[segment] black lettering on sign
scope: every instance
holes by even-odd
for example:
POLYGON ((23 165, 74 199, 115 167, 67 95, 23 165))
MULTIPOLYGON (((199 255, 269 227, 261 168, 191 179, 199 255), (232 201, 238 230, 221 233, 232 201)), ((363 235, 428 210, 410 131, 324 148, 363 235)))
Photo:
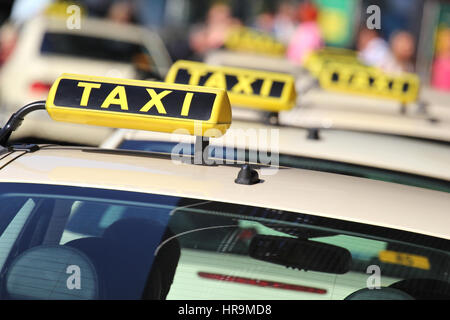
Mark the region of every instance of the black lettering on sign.
POLYGON ((333 84, 347 86, 354 89, 360 89, 370 91, 375 91, 379 93, 390 94, 407 94, 412 88, 412 86, 408 80, 395 79, 385 75, 371 75, 365 72, 348 72, 348 70, 337 70, 329 73, 331 82, 333 84))
POLYGON ((191 69, 181 68, 177 70, 174 82, 181 84, 197 85, 224 89, 231 93, 247 95, 253 95, 265 97, 281 98, 285 83, 281 81, 277 81, 267 78, 260 78, 249 75, 239 74, 240 75, 227 74, 221 71, 206 71, 199 69, 191 69))
POLYGON ((62 79, 59 84, 56 92, 54 102, 55 106, 94 110, 101 110, 120 113, 136 114, 158 116, 173 118, 200 120, 209 120, 216 96, 214 93, 198 92, 194 92, 138 86, 75 80, 69 79, 62 79))

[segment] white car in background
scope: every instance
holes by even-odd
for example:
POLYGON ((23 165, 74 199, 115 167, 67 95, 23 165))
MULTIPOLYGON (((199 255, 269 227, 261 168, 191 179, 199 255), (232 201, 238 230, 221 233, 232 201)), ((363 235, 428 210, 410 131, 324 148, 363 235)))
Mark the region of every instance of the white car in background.
MULTIPOLYGON (((156 33, 144 28, 132 25, 114 23, 107 20, 82 17, 80 29, 68 29, 64 18, 42 15, 27 21, 18 31, 18 39, 12 53, 0 70, 0 126, 4 124, 12 113, 30 101, 44 100, 53 81, 63 73, 78 73, 119 78, 163 78, 171 64, 171 60, 163 42, 156 33)), ((82 125, 64 126, 48 121, 44 126, 41 122, 49 119, 46 114, 38 112, 27 118, 19 135, 14 135, 13 139, 27 138, 31 137, 52 140, 56 137, 57 141, 94 145, 99 144, 111 131, 107 128, 94 128, 82 125)))

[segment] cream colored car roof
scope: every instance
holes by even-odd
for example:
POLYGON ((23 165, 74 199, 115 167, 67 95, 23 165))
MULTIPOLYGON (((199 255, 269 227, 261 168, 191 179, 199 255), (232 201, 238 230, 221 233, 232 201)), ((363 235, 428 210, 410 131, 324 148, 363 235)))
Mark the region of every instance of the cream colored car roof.
POLYGON ((450 239, 450 196, 446 193, 367 179, 300 169, 280 168, 273 175, 264 176, 263 182, 255 185, 239 185, 234 182, 239 170, 238 166, 225 165, 211 166, 191 165, 159 156, 134 156, 115 150, 106 150, 99 152, 89 148, 54 147, 49 146, 32 153, 14 152, 0 157, 0 182, 5 182, 64 185, 101 188, 178 196, 256 206, 296 212, 381 226, 450 239))
MULTIPOLYGON (((320 140, 307 140, 307 130, 299 128, 285 127, 277 127, 255 122, 241 121, 235 120, 226 134, 223 138, 209 140, 211 145, 230 146, 243 149, 270 151, 275 142, 279 154, 284 154, 351 163, 361 165, 404 172, 441 179, 450 180, 450 148, 440 143, 369 133, 351 132, 339 130, 320 130, 320 140), (250 137, 246 133, 255 132, 258 136, 258 145, 251 139, 230 138, 240 136, 250 137), (278 130, 278 139, 275 135, 272 141, 270 130, 278 130), (263 138, 267 132, 268 136, 267 144, 263 138)), ((176 141, 193 143, 195 138, 188 136, 144 131, 119 129, 104 142, 101 146, 105 148, 117 148, 123 140, 176 141)))
POLYGON ((301 126, 312 126, 345 129, 368 132, 375 132, 423 138, 450 142, 450 94, 446 106, 442 98, 427 106, 427 114, 418 113, 417 106, 411 105, 406 107, 406 114, 400 114, 400 107, 398 103, 391 101, 355 96, 351 96, 339 93, 326 92, 317 88, 309 91, 306 95, 299 98, 299 106, 291 111, 281 114, 280 121, 285 124, 301 126), (429 118, 439 120, 433 123, 429 118))

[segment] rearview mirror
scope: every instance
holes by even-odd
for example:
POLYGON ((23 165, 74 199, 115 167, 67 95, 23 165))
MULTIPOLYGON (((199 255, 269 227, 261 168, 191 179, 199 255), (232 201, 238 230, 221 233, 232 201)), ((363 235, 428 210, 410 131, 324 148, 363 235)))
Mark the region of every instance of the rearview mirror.
POLYGON ((344 248, 324 243, 304 239, 300 239, 276 236, 256 235, 251 241, 249 249, 249 255, 255 259, 307 271, 313 271, 337 274, 343 274, 349 271, 352 260, 350 252, 344 248))

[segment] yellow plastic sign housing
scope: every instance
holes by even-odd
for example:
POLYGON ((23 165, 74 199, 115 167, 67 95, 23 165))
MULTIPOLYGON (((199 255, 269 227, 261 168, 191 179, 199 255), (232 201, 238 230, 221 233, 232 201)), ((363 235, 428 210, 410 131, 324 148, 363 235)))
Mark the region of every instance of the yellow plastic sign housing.
POLYGON ((180 60, 173 64, 166 77, 166 82, 171 83, 177 83, 219 88, 227 90, 230 101, 232 105, 272 112, 278 112, 291 109, 294 106, 296 98, 295 85, 295 80, 293 76, 287 74, 268 72, 246 69, 208 65, 203 63, 180 60))
POLYGON ((420 87, 420 80, 417 75, 409 73, 404 73, 394 74, 386 73, 376 68, 364 66, 353 65, 345 63, 330 63, 323 66, 318 77, 320 86, 324 89, 352 94, 357 94, 386 99, 394 100, 404 104, 417 101, 420 87))
POLYGON ((118 128, 136 129, 163 132, 173 132, 178 129, 185 129, 191 134, 213 137, 218 137, 224 134, 231 124, 231 107, 226 91, 221 89, 147 81, 120 79, 70 74, 64 74, 55 81, 50 90, 46 103, 46 109, 53 120, 118 128))
POLYGON ((286 48, 283 44, 275 39, 270 35, 250 28, 242 27, 235 27, 237 28, 232 28, 228 34, 224 44, 226 49, 233 51, 239 51, 259 54, 277 56, 282 56, 285 54, 286 48))
POLYGON ((63 1, 57 1, 59 2, 54 2, 49 4, 45 9, 44 14, 48 16, 58 17, 67 19, 69 16, 75 12, 75 6, 81 11, 79 12, 81 16, 85 16, 87 15, 87 11, 85 7, 80 3, 79 2, 63 1))
POLYGON ((304 61, 303 65, 314 77, 318 77, 322 69, 326 64, 335 62, 356 65, 363 65, 358 59, 356 52, 351 50, 338 48, 323 48, 309 53, 304 61))

